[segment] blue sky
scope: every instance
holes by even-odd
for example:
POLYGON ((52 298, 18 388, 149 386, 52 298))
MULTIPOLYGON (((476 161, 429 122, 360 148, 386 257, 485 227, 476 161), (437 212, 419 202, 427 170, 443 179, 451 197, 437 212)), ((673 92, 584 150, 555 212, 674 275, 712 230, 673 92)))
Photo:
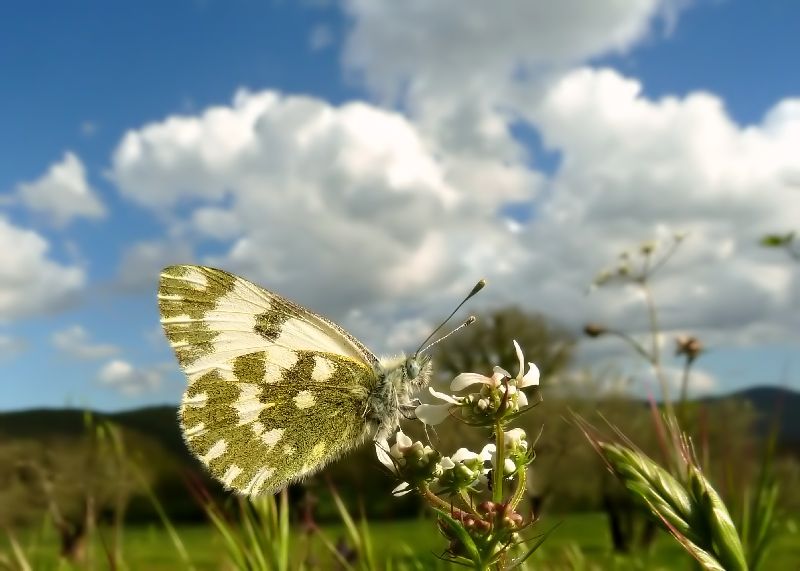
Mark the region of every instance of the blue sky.
MULTIPOLYGON (((160 262, 215 261, 341 320, 378 350, 392 350, 416 338, 468 282, 486 273, 496 289, 484 304, 514 303, 548 312, 571 327, 598 316, 641 328, 633 303, 605 294, 587 300, 578 293, 621 243, 634 245, 663 231, 695 230, 701 241, 663 295, 668 314, 683 286, 697 307, 709 308, 708 320, 692 325, 714 345, 697 392, 734 390, 754 383, 781 382, 796 350, 798 271, 778 255, 751 248, 751 237, 719 238, 754 211, 753 233, 772 224, 788 230, 800 205, 782 185, 787 166, 771 163, 726 199, 726 182, 711 203, 731 204, 734 212, 703 215, 709 199, 682 177, 669 182, 687 185, 687 198, 644 214, 635 195, 615 194, 616 219, 586 219, 586 235, 567 234, 550 250, 541 246, 559 225, 555 214, 578 202, 592 212, 603 210, 602 187, 589 197, 570 184, 598 178, 586 140, 602 136, 625 171, 602 184, 651 184, 656 193, 663 179, 623 167, 633 154, 624 115, 640 103, 654 126, 670 111, 661 98, 673 96, 680 111, 674 122, 676 146, 713 131, 747 156, 739 164, 789 149, 798 130, 792 105, 768 126, 764 118, 778 103, 800 97, 800 78, 792 72, 800 44, 791 25, 800 18, 800 5, 793 2, 693 2, 679 10, 669 1, 615 8, 620 31, 613 38, 606 21, 547 13, 529 29, 564 26, 565 43, 573 28, 590 40, 582 51, 556 45, 526 45, 526 34, 512 30, 493 38, 509 22, 491 13, 477 59, 460 48, 477 43, 456 23, 440 31, 442 14, 409 14, 398 8, 367 9, 363 2, 270 2, 197 0, 162 3, 5 3, 0 9, 0 64, 6 88, 0 91, 3 134, 0 138, 0 213, 10 229, 1 247, 13 250, 23 234, 31 240, 0 277, 0 346, 5 386, 0 408, 73 405, 112 409, 178 401, 183 381, 159 332, 152 288, 160 262), (278 154, 298 170, 253 166, 236 156, 223 166, 196 167, 204 135, 185 144, 166 119, 178 115, 208 130, 207 110, 215 105, 242 114, 233 97, 244 88, 266 120, 255 123, 265 166, 278 154), (23 192, 64 159, 71 152, 83 166, 86 193, 71 207, 53 196, 61 188, 51 180, 37 207, 23 192), (590 86, 579 93, 620 93, 620 102, 580 100, 581 112, 609 119, 586 137, 565 111, 576 105, 564 78, 590 86), (336 208, 283 220, 281 185, 307 193, 299 204, 338 200, 336 208), (363 157, 371 132, 381 135, 371 165, 321 163, 318 178, 313 157, 330 157, 332 144, 363 157), (693 131, 692 93, 710 93, 725 110, 703 133, 693 131), (310 156, 295 141, 300 128, 329 120, 335 125, 310 156), (120 158, 126 133, 134 133, 153 154, 133 159, 120 158), (198 222, 205 207, 235 226, 219 235, 198 222), (505 68, 534 61, 532 79, 518 83, 505 68), (399 204, 409 211, 408 238, 387 213, 399 204), (710 304, 700 284, 734 284, 710 304), (362 260, 346 260, 378 234, 386 234, 362 260), (192 187, 193 169, 218 185, 201 192, 192 187), (279 111, 255 100, 265 89, 282 99, 279 111), (765 133, 772 152, 750 142, 749 128, 765 133), (717 273, 707 274, 708 261, 735 260, 717 273), (314 108, 291 111, 299 96, 309 96, 314 108), (624 99, 626 80, 641 86, 633 100, 624 99), (589 256, 585 241, 608 243, 589 256), (154 181, 166 190, 156 196, 143 184, 154 181), (774 198, 758 200, 759 187, 774 190, 774 198), (299 234, 296 239, 276 237, 279 228, 299 234), (260 224, 254 204, 270 209, 260 224), (506 229, 509 215, 526 228, 506 229), (377 208, 381 216, 363 216, 363 208, 377 208), (499 186, 487 191, 483 176, 499 186), (75 284, 59 286, 71 274, 75 284)), ((686 172, 701 172, 697 181, 718 181, 719 160, 686 155, 686 172)), ((682 172, 677 157, 659 172, 682 172)), ((653 146, 654 158, 677 155, 653 146)), ((664 139, 655 127, 640 136, 664 139)), ((667 321, 672 332, 684 331, 682 323, 667 321)), ((785 381, 798 388, 797 373, 785 381)))

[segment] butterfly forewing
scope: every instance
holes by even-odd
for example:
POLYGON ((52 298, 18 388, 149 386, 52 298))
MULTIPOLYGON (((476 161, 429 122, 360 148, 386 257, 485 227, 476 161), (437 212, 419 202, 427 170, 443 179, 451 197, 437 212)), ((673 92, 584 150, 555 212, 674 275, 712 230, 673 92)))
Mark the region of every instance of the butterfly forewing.
POLYGON ((274 490, 315 471, 362 441, 366 434, 365 415, 367 396, 377 381, 374 356, 352 337, 330 321, 252 283, 224 271, 198 266, 171 266, 162 272, 158 296, 162 324, 189 382, 180 410, 182 430, 191 450, 225 486, 252 495, 274 490))

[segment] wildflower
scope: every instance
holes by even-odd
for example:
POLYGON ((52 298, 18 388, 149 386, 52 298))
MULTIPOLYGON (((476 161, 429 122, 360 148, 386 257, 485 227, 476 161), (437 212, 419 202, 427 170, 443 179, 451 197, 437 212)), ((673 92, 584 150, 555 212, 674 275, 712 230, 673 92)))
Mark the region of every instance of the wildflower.
POLYGON ((519 372, 515 377, 499 366, 494 367, 493 375, 487 376, 477 373, 461 373, 451 381, 450 389, 455 392, 464 390, 475 385, 483 385, 478 392, 463 396, 446 395, 429 387, 429 393, 446 404, 423 404, 415 409, 417 418, 427 424, 438 424, 456 410, 460 410, 465 420, 472 421, 490 420, 499 415, 503 415, 507 412, 515 412, 528 405, 527 395, 519 389, 539 385, 540 372, 534 363, 528 363, 528 369, 526 373, 524 359, 519 343, 513 341, 519 362, 519 372))
POLYGON ((401 479, 410 480, 402 482, 391 492, 396 495, 403 495, 411 491, 413 485, 423 482, 432 480, 441 475, 442 468, 438 463, 440 456, 435 450, 419 441, 413 441, 399 428, 395 436, 395 443, 390 447, 386 438, 375 441, 376 454, 380 462, 401 479))
POLYGON ((640 252, 644 255, 648 255, 652 254, 655 250, 657 245, 655 241, 651 240, 643 242, 640 246, 640 252))
POLYGON ((584 325, 583 331, 586 335, 590 337, 595 338, 607 333, 607 328, 600 324, 591 322, 584 325))
POLYGON ((612 279, 612 275, 609 269, 604 269, 598 273, 592 281, 591 288, 594 289, 603 285, 604 285, 612 279))
POLYGON ((416 418, 426 424, 433 425, 441 423, 449 416, 451 411, 463 403, 465 398, 452 396, 435 390, 429 386, 429 391, 434 397, 443 401, 448 404, 423 404, 416 407, 415 412, 416 418))
POLYGON ((675 352, 676 356, 685 355, 689 362, 692 362, 703 352, 704 348, 702 342, 697 338, 693 336, 680 336, 676 338, 676 348, 675 352))
POLYGON ((492 457, 493 445, 487 445, 479 454, 464 448, 460 448, 450 457, 443 457, 440 462, 442 472, 432 487, 435 493, 445 493, 453 495, 458 494, 463 491, 471 490, 475 491, 484 486, 487 480, 486 475, 489 470, 484 464, 492 457))
MULTIPOLYGON (((527 435, 522 428, 515 428, 508 431, 504 432, 503 438, 504 442, 505 456, 503 464, 503 471, 504 477, 509 477, 515 474, 518 470, 523 469, 529 462, 527 435)), ((497 457, 494 445, 489 445, 491 448, 491 462, 493 467, 497 470, 497 457)))

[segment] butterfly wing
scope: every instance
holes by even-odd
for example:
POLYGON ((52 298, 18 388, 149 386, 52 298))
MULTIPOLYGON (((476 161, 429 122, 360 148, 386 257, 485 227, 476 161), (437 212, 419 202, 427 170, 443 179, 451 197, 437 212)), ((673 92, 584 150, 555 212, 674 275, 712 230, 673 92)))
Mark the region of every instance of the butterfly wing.
POLYGON ((377 381, 375 356, 340 327, 296 304, 228 272, 201 266, 171 266, 162 271, 158 294, 162 325, 189 383, 180 408, 181 427, 189 448, 226 487, 251 495, 277 490, 315 471, 363 441, 367 433, 365 416, 367 397, 377 381))

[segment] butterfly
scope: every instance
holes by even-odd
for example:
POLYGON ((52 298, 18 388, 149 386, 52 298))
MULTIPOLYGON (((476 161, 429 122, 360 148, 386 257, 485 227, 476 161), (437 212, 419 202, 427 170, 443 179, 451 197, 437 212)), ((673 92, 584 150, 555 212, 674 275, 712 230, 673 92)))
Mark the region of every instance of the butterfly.
POLYGON ((381 360, 350 334, 331 321, 279 295, 223 270, 193 265, 175 265, 161 271, 158 295, 161 325, 189 382, 178 411, 181 429, 189 449, 225 487, 250 496, 275 492, 317 471, 370 438, 386 437, 393 432, 403 416, 413 415, 412 394, 428 384, 431 374, 430 358, 419 349, 414 355, 381 360))

